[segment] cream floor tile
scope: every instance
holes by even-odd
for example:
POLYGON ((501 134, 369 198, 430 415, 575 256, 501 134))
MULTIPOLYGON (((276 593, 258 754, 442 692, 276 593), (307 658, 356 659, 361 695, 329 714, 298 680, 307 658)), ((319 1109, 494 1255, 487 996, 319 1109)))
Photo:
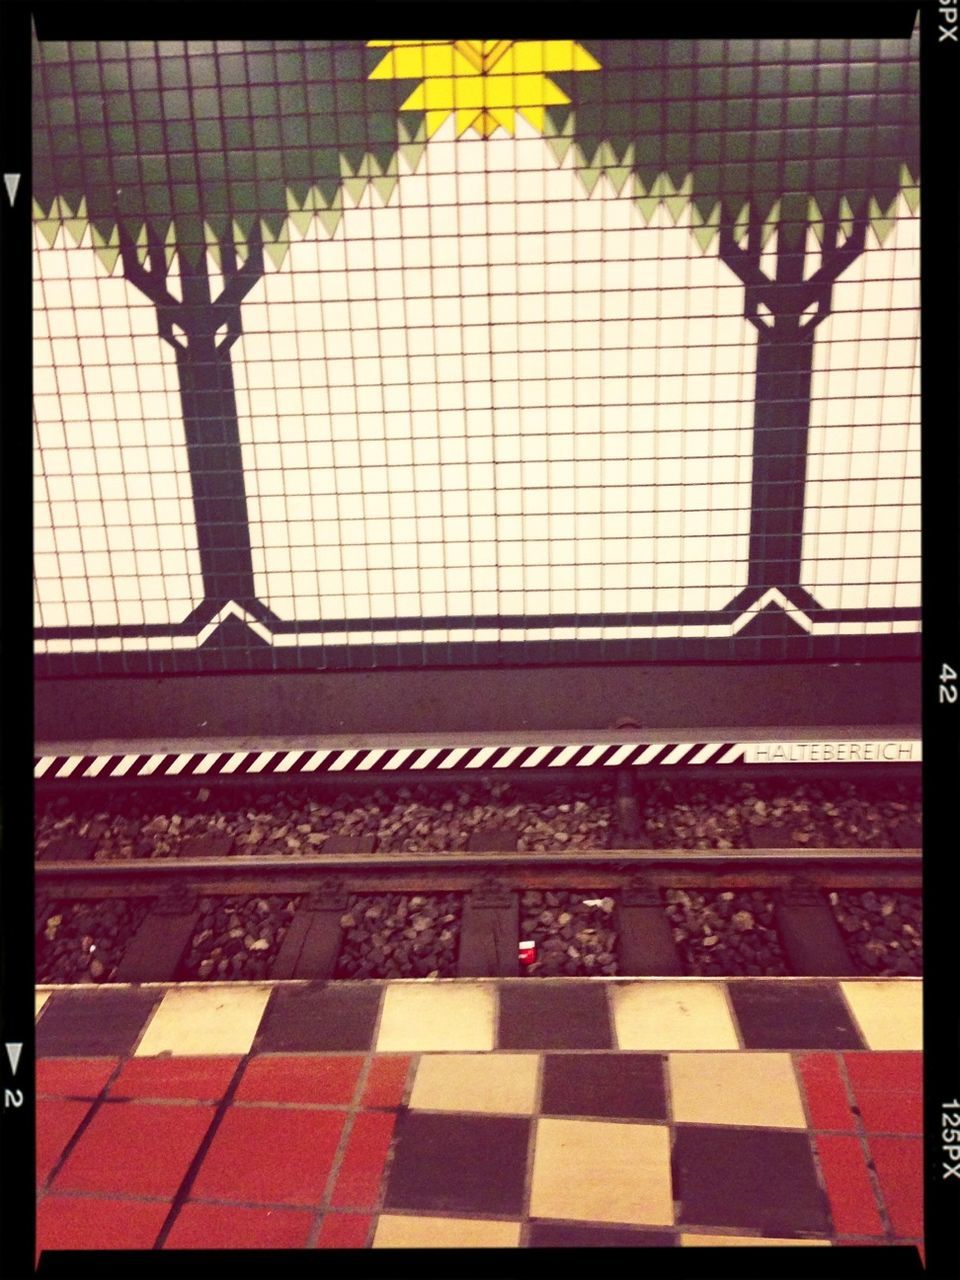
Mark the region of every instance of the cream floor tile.
POLYGON ((245 1054, 250 1049, 271 992, 269 987, 232 987, 221 986, 201 989, 172 989, 164 995, 135 1051, 135 1057, 163 1054, 189 1055, 245 1054))
POLYGON ((537 1125, 530 1204, 530 1217, 631 1224, 662 1225, 674 1223, 669 1131, 667 1125, 614 1123, 588 1120, 539 1118, 537 1125))
POLYGON ((412 1248, 519 1247, 521 1223, 497 1221, 384 1214, 379 1217, 373 1241, 373 1248, 412 1248))
POLYGON ((740 1044, 723 983, 650 981, 626 984, 611 984, 610 990, 615 1028, 619 1047, 626 1050, 738 1049, 740 1044))
POLYGON ((854 980, 841 982, 840 987, 858 1023, 869 1048, 875 1050, 919 1050, 923 1047, 922 1024, 922 981, 914 979, 889 979, 885 980, 854 980))
POLYGON ((533 1113, 536 1099, 538 1054, 514 1054, 485 1053, 477 1054, 422 1055, 417 1068, 409 1107, 435 1110, 529 1115, 533 1113))
POLYGON ((497 1003, 493 985, 463 985, 428 983, 418 985, 388 984, 385 994, 376 1051, 488 1051, 494 1048, 497 1003))
POLYGON ((668 1056, 673 1118, 675 1123, 700 1123, 804 1129, 806 1122, 798 1084, 789 1053, 782 1052, 744 1052, 735 1053, 672 1053, 668 1056))
POLYGON ((680 1233, 680 1242, 682 1246, 759 1246, 831 1246, 831 1241, 819 1239, 796 1239, 786 1238, 680 1233))
POLYGON ((35 991, 35 1018, 37 1017, 43 1008, 50 996, 50 992, 35 991))

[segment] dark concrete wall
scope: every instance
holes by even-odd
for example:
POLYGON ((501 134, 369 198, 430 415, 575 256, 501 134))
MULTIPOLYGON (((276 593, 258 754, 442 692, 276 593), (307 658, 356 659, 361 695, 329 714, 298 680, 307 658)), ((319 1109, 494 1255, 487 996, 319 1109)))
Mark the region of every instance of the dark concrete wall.
POLYGON ((611 728, 621 716, 648 728, 748 727, 920 725, 920 663, 905 662, 834 666, 803 664, 762 665, 571 667, 477 670, 434 670, 77 679, 46 679, 35 684, 36 741, 71 741, 101 738, 158 738, 273 735, 596 730, 611 728))

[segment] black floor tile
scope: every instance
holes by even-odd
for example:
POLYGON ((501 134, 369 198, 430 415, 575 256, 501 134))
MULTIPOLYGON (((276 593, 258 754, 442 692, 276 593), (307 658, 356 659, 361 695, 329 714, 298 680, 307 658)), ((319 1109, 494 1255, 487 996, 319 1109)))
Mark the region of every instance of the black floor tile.
POLYGON ((672 1159, 674 1194, 679 1203, 677 1224, 756 1229, 773 1236, 792 1235, 800 1231, 830 1233, 832 1229, 824 1196, 818 1183, 807 1133, 719 1126, 677 1125, 672 1159))
POLYGON ((273 994, 261 1022, 255 1046, 260 1051, 369 1050, 372 1046, 382 989, 380 985, 371 986, 348 983, 314 985, 298 989, 277 989, 273 994))
POLYGON ((537 1221, 531 1223, 528 1239, 528 1247, 539 1248, 658 1247, 672 1247, 677 1243, 674 1234, 668 1231, 642 1230, 620 1226, 588 1225, 537 1221))
POLYGON ((130 1053, 163 993, 156 991, 123 990, 115 991, 88 989, 81 992, 54 992, 46 1004, 36 1025, 36 1056, 117 1056, 130 1053))
POLYGON ((728 989, 746 1049, 861 1049, 865 1047, 843 1001, 836 983, 770 983, 760 982, 729 983, 728 989))
POLYGON ((547 1054, 544 1060, 541 1112, 546 1115, 614 1117, 661 1121, 667 1118, 664 1079, 665 1058, 660 1054, 547 1054))
POLYGON ((394 1210, 474 1212, 518 1216, 522 1213, 530 1122, 529 1118, 404 1112, 398 1118, 393 1156, 384 1208, 394 1210))
POLYGON ((505 1049, 609 1049, 614 1045, 605 985, 572 980, 557 982, 538 979, 517 979, 500 986, 498 1048, 505 1049))

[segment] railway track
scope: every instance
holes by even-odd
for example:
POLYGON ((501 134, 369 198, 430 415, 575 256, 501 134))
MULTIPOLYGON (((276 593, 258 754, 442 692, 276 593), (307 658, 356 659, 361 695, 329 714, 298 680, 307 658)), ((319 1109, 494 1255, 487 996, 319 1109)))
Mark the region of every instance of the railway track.
POLYGON ((917 895, 921 884, 919 849, 832 850, 778 849, 722 851, 604 849, 573 854, 451 851, 426 855, 349 853, 295 858, 273 855, 243 858, 145 859, 109 863, 39 862, 36 871, 38 944, 54 943, 70 904, 85 905, 88 955, 97 952, 95 912, 125 911, 137 924, 114 947, 116 964, 92 970, 95 978, 117 982, 170 981, 192 976, 327 980, 336 976, 517 976, 523 973, 610 973, 641 976, 694 974, 711 937, 719 945, 724 922, 745 951, 746 973, 845 977, 861 973, 835 908, 842 900, 917 895), (183 964, 203 942, 216 941, 218 913, 234 926, 221 932, 229 955, 213 954, 195 976, 183 964), (434 947, 426 970, 416 957, 418 944, 432 944, 437 933, 446 940, 447 962, 434 947), (409 974, 390 971, 390 957, 406 944, 413 959, 409 974), (364 973, 364 946, 389 963, 381 974, 364 973), (685 926, 696 902, 705 904, 696 932, 685 926), (356 962, 344 972, 344 954, 351 952, 356 962), (254 934, 258 911, 267 924, 254 934), (242 914, 249 899, 254 925, 242 914), (563 968, 546 960, 552 951, 563 968), (446 908, 430 915, 432 903, 446 908))

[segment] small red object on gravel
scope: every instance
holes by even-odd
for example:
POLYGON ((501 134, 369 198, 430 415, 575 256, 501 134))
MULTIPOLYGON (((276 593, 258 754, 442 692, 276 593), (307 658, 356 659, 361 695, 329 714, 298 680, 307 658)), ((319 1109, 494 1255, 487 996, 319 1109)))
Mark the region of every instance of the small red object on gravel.
POLYGON ((521 941, 519 944, 519 950, 518 959, 521 964, 529 965, 534 963, 537 959, 536 948, 536 943, 533 941, 521 941))

